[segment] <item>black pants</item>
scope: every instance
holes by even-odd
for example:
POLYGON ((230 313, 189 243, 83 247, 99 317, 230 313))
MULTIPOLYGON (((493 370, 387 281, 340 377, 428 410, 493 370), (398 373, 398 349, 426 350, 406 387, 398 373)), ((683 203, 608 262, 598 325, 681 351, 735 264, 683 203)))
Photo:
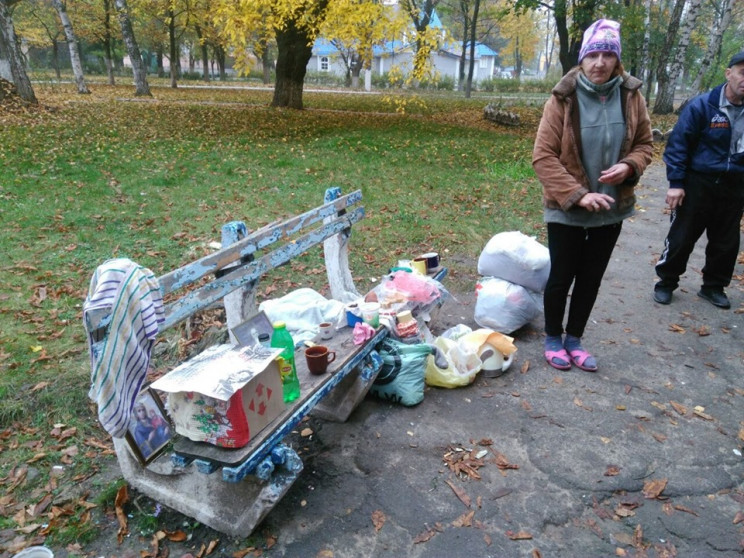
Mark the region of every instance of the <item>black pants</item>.
POLYGON ((563 319, 569 291, 573 282, 568 318, 565 332, 581 338, 597 296, 601 282, 622 227, 622 223, 592 228, 586 228, 553 223, 548 223, 548 246, 550 254, 551 268, 544 295, 545 330, 547 335, 555 336, 563 334, 563 319))
POLYGON ((685 181, 685 195, 682 205, 672 212, 670 229, 661 255, 655 269, 660 280, 658 286, 673 289, 677 288, 680 276, 685 272, 689 257, 702 233, 706 232, 708 242, 705 251, 705 264, 702 270, 703 286, 716 289, 728 286, 733 275, 740 244, 740 223, 744 209, 744 182, 740 176, 717 177, 691 172, 685 181))

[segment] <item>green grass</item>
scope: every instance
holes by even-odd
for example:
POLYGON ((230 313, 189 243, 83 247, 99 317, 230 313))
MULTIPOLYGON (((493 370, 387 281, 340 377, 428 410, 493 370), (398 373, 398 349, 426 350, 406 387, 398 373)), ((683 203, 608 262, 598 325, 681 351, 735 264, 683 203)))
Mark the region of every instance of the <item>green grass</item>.
MULTIPOLYGON (((272 90, 154 88, 155 99, 133 99, 133 87, 94 85, 90 96, 77 96, 71 84, 38 85, 35 92, 47 110, 0 114, 0 254, 0 434, 0 479, 30 460, 41 474, 16 488, 11 497, 17 505, 34 501, 47 489, 48 473, 71 444, 79 447, 58 486, 92 472, 100 443, 109 443, 87 396, 90 372, 81 308, 94 268, 110 257, 130 257, 159 275, 207 253, 207 243, 220 239, 220 227, 230 220, 244 220, 251 229, 320 205, 326 187, 340 186, 345 193, 361 188, 368 217, 353 230, 350 261, 358 288, 364 291, 399 259, 437 250, 450 270, 448 286, 454 293, 472 289, 477 278, 476 263, 481 249, 493 234, 510 229, 542 235, 541 191, 530 166, 530 155, 539 108, 517 107, 525 123, 521 128, 500 128, 482 120, 483 98, 468 100, 454 94, 347 95, 306 92, 303 112, 269 109, 272 90), (72 437, 61 442, 51 435, 55 424, 77 429, 72 437), (31 460, 41 451, 47 455, 38 463, 31 460)), ((259 302, 266 286, 277 286, 274 297, 303 284, 327 294, 324 273, 307 273, 323 266, 319 249, 268 276, 259 288, 259 302)), ((87 528, 75 522, 81 510, 72 509, 72 534, 62 525, 51 532, 62 541, 88 537, 87 528)))

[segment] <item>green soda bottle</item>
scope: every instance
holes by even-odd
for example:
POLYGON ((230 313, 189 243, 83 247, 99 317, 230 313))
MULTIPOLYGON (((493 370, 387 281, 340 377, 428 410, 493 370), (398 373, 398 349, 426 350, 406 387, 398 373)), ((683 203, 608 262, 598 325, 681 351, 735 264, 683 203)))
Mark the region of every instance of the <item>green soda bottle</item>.
POLYGON ((283 386, 283 398, 285 403, 292 402, 300 396, 300 385, 298 380, 294 358, 294 342, 289 332, 286 328, 286 323, 282 321, 278 321, 273 324, 274 329, 270 343, 272 348, 279 348, 283 349, 277 360, 283 386))

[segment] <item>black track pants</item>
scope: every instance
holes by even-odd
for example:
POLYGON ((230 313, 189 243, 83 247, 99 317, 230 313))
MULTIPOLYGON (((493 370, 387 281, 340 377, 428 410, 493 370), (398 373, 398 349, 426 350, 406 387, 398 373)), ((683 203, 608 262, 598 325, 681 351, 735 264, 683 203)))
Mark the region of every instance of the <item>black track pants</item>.
POLYGON ((601 282, 622 227, 622 223, 599 227, 587 228, 548 222, 548 245, 550 254, 551 268, 544 295, 545 330, 547 335, 557 336, 563 333, 563 319, 569 291, 573 282, 566 332, 577 337, 581 337, 597 297, 601 282))
POLYGON ((740 177, 718 178, 692 172, 685 181, 685 195, 682 205, 672 212, 670 229, 660 258, 655 268, 660 281, 658 285, 673 289, 677 287, 681 275, 685 272, 689 257, 702 234, 706 231, 707 243, 705 254, 705 264, 702 270, 703 286, 711 288, 722 288, 729 285, 735 266, 740 244, 740 224, 744 207, 744 180, 740 177))

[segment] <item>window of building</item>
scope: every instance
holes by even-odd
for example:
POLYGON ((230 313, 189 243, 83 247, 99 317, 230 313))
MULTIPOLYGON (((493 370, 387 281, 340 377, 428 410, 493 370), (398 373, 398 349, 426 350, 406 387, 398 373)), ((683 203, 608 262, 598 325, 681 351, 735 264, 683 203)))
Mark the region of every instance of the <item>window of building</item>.
POLYGON ((327 72, 329 71, 329 58, 324 56, 320 58, 320 71, 327 72))
POLYGON ((488 67, 488 61, 485 57, 481 57, 479 61, 479 68, 483 69, 487 69, 488 67))

